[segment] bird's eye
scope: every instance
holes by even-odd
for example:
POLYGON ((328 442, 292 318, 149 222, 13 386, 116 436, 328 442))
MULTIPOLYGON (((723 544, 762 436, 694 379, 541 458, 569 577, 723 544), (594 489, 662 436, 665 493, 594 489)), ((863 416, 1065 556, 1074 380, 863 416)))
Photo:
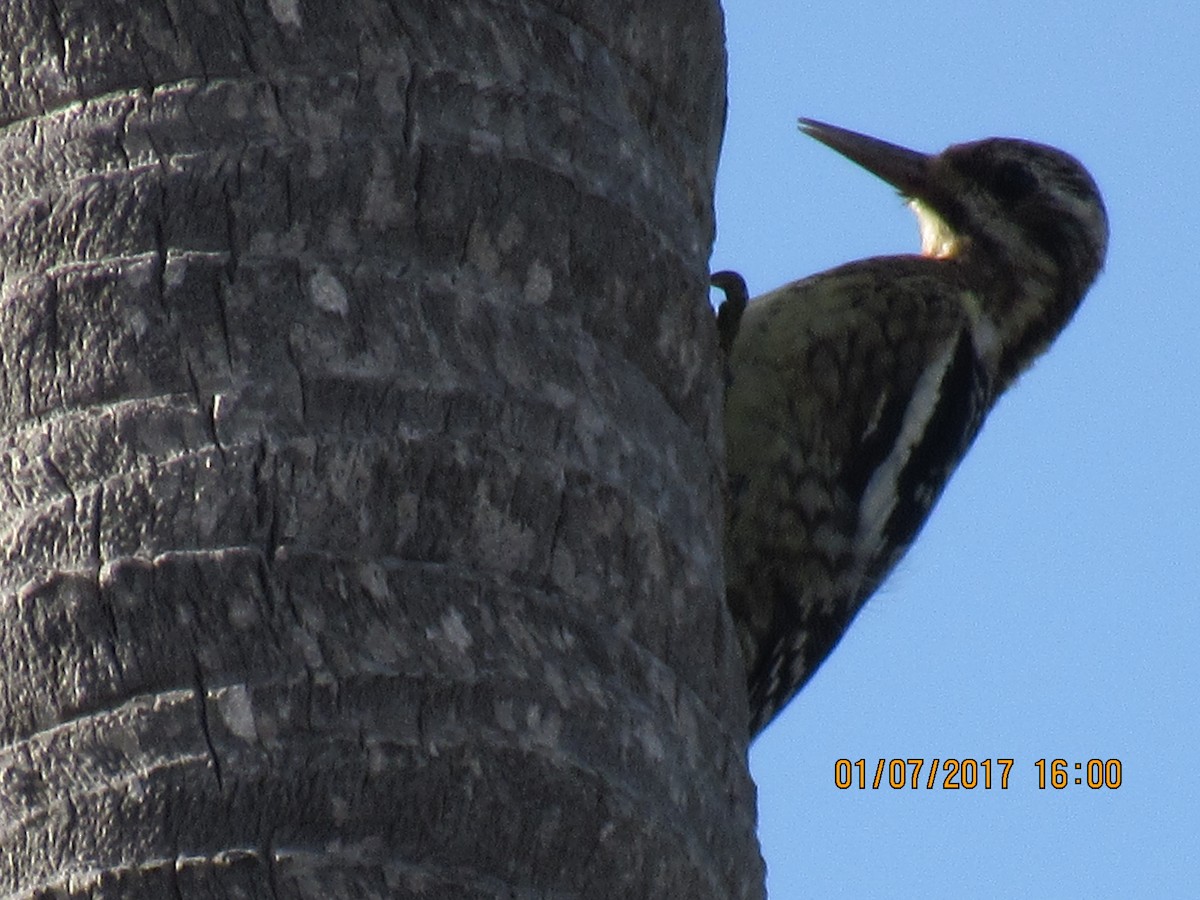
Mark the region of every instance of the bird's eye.
POLYGON ((1036 177, 1027 166, 1016 160, 1006 160, 981 173, 981 180, 989 191, 1002 203, 1006 205, 1016 203, 1034 191, 1038 185, 1036 177))

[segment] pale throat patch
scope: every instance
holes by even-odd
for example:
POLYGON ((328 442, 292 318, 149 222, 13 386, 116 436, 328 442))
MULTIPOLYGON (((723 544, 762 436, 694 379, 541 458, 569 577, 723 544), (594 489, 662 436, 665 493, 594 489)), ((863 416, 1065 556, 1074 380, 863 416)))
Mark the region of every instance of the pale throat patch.
POLYGON ((934 210, 918 198, 910 198, 907 203, 917 217, 921 239, 921 254, 928 257, 943 259, 953 256, 961 249, 961 240, 934 210))

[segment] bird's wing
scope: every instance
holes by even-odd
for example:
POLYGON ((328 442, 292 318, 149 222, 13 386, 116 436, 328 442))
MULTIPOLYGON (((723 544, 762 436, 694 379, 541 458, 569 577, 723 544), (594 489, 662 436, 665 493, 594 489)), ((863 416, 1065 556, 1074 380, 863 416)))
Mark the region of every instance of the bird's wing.
POLYGON ((776 683, 802 684, 842 635, 855 613, 911 543, 950 474, 977 431, 992 395, 975 349, 960 287, 947 274, 946 263, 915 257, 891 257, 854 263, 784 287, 752 302, 744 313, 731 358, 731 380, 726 393, 726 436, 731 498, 726 547, 728 600, 743 628, 742 645, 751 674, 752 707, 773 715, 771 689, 776 683))

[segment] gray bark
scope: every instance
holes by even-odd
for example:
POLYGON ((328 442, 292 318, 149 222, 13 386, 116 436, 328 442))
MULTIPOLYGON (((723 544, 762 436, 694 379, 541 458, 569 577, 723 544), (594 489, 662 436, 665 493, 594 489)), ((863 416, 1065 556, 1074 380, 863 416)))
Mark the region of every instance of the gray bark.
POLYGON ((763 891, 745 749, 742 671, 721 597, 721 446, 715 333, 704 287, 725 89, 721 18, 715 2, 184 0, 13 0, 0 23, 0 897, 760 897, 763 891))

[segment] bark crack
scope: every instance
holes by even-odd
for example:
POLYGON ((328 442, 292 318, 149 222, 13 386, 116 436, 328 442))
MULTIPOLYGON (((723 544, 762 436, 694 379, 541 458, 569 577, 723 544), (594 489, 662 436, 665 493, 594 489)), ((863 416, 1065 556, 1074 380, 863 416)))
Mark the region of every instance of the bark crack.
POLYGON ((223 790, 223 777, 221 763, 211 735, 207 706, 207 694, 199 661, 193 656, 193 667, 194 689, 197 705, 198 720, 210 757, 218 789, 223 790))

